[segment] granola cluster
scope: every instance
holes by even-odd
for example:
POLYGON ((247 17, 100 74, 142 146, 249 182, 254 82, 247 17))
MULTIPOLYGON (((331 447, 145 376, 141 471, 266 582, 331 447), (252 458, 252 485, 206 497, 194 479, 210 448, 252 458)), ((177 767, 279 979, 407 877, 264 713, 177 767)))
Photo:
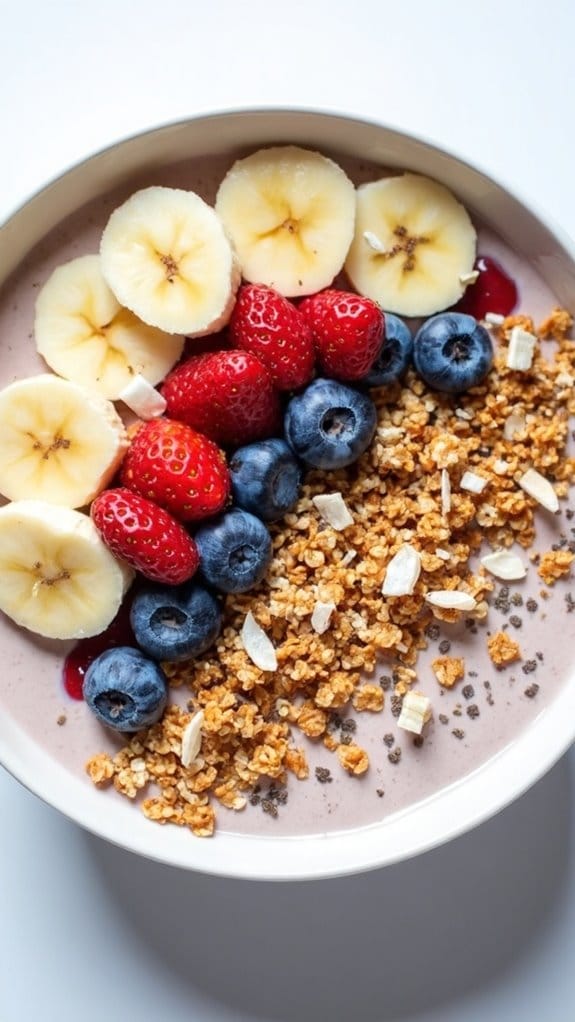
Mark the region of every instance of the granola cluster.
MULTIPOLYGON (((265 581, 247 594, 227 597, 223 632, 212 650, 201 659, 164 666, 172 686, 187 696, 186 710, 172 703, 160 723, 130 739, 117 756, 97 755, 86 765, 93 782, 134 798, 150 786, 157 792, 141 801, 148 818, 189 827, 198 836, 208 836, 215 827, 214 803, 240 811, 262 778, 284 785, 289 774, 304 780, 309 770, 298 732, 334 752, 342 768, 357 776, 369 768, 367 752, 331 726, 334 716, 349 705, 359 712, 381 712, 385 696, 372 672, 385 661, 393 674, 392 713, 399 715, 401 699, 417 679, 417 654, 427 646, 426 631, 433 619, 457 623, 463 612, 451 606, 431 605, 425 598, 430 591, 460 591, 476 601, 465 617, 485 618, 494 579, 482 569, 471 570, 470 559, 483 544, 505 549, 515 542, 529 550, 535 538, 536 501, 518 485, 522 474, 532 467, 552 483, 558 496, 566 496, 575 475, 575 459, 566 453, 570 417, 575 411, 575 342, 567 338, 573 321, 564 310, 555 310, 537 332, 528 317, 510 317, 492 331, 496 342, 495 364, 485 383, 456 398, 430 391, 412 371, 401 384, 371 392, 378 408, 378 429, 369 451, 351 468, 332 472, 309 471, 297 509, 271 528, 274 553, 265 581), (382 585, 389 561, 405 543, 419 551, 422 569, 411 596, 382 597, 382 585), (242 643, 240 630, 249 609, 277 650, 278 670, 265 673, 253 663, 242 643), (507 369, 506 352, 511 330, 516 324, 541 338, 530 371, 507 369), (313 503, 314 495, 341 492, 354 523, 339 531, 325 523, 313 503), (182 734, 193 713, 203 712, 201 752, 188 767, 181 762, 182 734), (336 605, 325 631, 319 633, 311 623, 317 602, 336 605), (487 480, 480 493, 459 486, 465 471, 487 480)), ((570 568, 572 554, 551 552, 540 559, 539 574, 549 584, 570 568)), ((520 657, 519 646, 502 632, 491 638, 488 651, 497 665, 520 657)), ((443 656, 432 664, 440 685, 450 687, 463 677, 463 663, 443 656)))

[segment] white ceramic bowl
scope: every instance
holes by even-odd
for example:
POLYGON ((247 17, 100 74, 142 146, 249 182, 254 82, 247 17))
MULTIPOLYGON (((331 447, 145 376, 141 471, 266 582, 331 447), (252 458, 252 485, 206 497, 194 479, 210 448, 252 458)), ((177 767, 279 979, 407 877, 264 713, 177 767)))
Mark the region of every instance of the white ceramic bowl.
MULTIPOLYGON (((472 774, 412 808, 364 828, 296 838, 251 837, 219 833, 215 840, 195 840, 184 830, 154 826, 127 804, 106 799, 81 778, 69 773, 15 724, 0 702, 0 758, 4 766, 29 789, 87 829, 127 849, 164 862, 209 873, 257 879, 301 879, 353 873, 389 864, 432 848, 481 823, 515 799, 550 768, 575 738, 575 685, 565 684, 552 704, 509 746, 472 774)), ((60 176, 15 213, 0 231, 0 284, 31 249, 55 225, 90 199, 115 187, 137 174, 195 155, 215 155, 272 143, 293 142, 420 172, 440 180, 456 192, 464 203, 532 263, 564 306, 575 309, 575 253, 569 241, 537 211, 479 170, 417 138, 409 137, 375 123, 310 111, 266 110, 217 114, 171 125, 133 137, 98 154, 60 176)))

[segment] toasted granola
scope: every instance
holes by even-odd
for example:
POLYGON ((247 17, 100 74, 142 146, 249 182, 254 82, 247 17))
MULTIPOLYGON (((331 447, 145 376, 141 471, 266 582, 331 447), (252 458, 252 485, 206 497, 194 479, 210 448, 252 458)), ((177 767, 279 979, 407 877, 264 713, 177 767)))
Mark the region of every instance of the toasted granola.
MULTIPOLYGON (((250 790, 264 778, 283 784, 289 772, 301 780, 309 775, 307 758, 297 739, 300 733, 336 753, 341 767, 356 776, 368 770, 368 755, 352 741, 343 742, 328 726, 329 716, 351 705, 357 713, 382 711, 383 690, 370 675, 385 660, 393 673, 392 714, 399 716, 402 698, 417 679, 417 656, 428 644, 427 629, 436 620, 457 624, 464 616, 473 623, 486 619, 493 582, 483 570, 473 571, 470 561, 484 544, 496 550, 517 543, 527 551, 534 544, 537 503, 518 484, 530 467, 552 481, 557 496, 564 497, 575 476, 575 459, 566 453, 570 415, 575 414, 575 342, 566 338, 572 323, 569 313, 556 308, 537 331, 529 316, 510 316, 492 330, 497 343, 494 366, 485 382, 456 398, 432 391, 410 370, 402 384, 373 390, 379 423, 371 446, 356 465, 335 471, 308 471, 297 508, 272 527, 273 557, 265 580, 249 593, 227 597, 224 628, 212 651, 193 661, 164 665, 172 688, 187 691, 189 712, 170 704, 161 722, 131 738, 115 757, 93 756, 86 769, 97 786, 111 785, 131 799, 150 786, 157 792, 141 802, 147 818, 187 827, 202 837, 214 832, 214 800, 233 811, 242 811, 250 790), (421 572, 410 596, 382 597, 382 585, 389 561, 405 543, 420 552, 421 572), (249 610, 277 650, 277 671, 262 671, 249 659, 239 635, 249 610), (555 349, 537 346, 530 371, 518 372, 506 366, 506 351, 513 325, 555 341, 555 349), (181 737, 193 711, 204 711, 201 753, 187 769, 181 763, 181 737), (336 530, 317 511, 315 496, 340 493, 354 522, 336 530), (447 590, 468 594, 475 609, 469 612, 428 604, 426 593, 447 590), (326 628, 319 634, 310 620, 318 603, 335 605, 326 628), (480 493, 460 488, 464 472, 479 474, 488 481, 480 493), (445 501, 447 473, 450 501, 445 501)), ((522 657, 519 644, 501 630, 487 640, 492 662, 500 668, 522 657)), ((563 549, 541 557, 539 575, 549 584, 569 567, 574 556, 563 549)), ((461 658, 438 657, 432 665, 440 684, 449 688, 465 675, 461 658)))

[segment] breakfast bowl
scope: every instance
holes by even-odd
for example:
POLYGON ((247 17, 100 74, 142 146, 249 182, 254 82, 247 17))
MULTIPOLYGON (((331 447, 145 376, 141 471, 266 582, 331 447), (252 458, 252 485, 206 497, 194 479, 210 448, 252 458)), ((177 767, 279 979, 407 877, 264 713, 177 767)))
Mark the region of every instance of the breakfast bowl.
MULTIPOLYGON (((324 543, 343 561, 333 621, 349 617, 346 637, 331 645, 321 697, 314 679, 307 685, 292 672, 292 691, 270 680, 275 670, 258 668, 244 683, 233 659, 209 676, 209 666, 201 683, 188 685, 180 669, 167 670, 175 711, 173 736, 165 730, 152 741, 113 732, 94 717, 78 692, 67 690, 64 664, 69 662, 75 642, 36 634, 5 616, 0 620, 0 763, 33 793, 94 834, 138 854, 200 873, 265 880, 311 879, 372 870, 422 853, 489 819, 545 774, 575 738, 575 702, 569 651, 575 638, 575 604, 568 589, 574 531, 570 506, 569 417, 573 378, 568 316, 553 310, 575 310, 575 249, 554 224, 513 190, 441 148, 381 124, 309 110, 249 110, 198 117, 134 136, 91 157, 54 180, 13 214, 0 231, 0 385, 2 388, 50 370, 37 351, 37 299, 56 267, 97 251, 113 211, 135 193, 154 186, 195 191, 211 206, 222 181, 235 162, 263 149, 296 147, 329 156, 356 186, 405 174, 440 183, 468 213, 477 234, 477 270, 469 267, 460 291, 474 287, 487 262, 518 286, 516 300, 506 310, 482 305, 482 333, 502 352, 500 377, 475 382, 468 393, 437 394, 412 376, 395 383, 376 402, 380 413, 376 441, 383 443, 381 478, 408 479, 394 490, 397 543, 409 546, 410 517, 401 501, 431 502, 425 557, 410 588, 380 599, 400 601, 385 622, 393 634, 387 645, 370 631, 383 656, 362 665, 360 649, 374 590, 361 564, 375 564, 379 594, 391 551, 384 531, 379 555, 369 523, 370 492, 385 497, 387 482, 378 489, 376 473, 353 503, 352 530, 322 517, 313 497, 337 495, 353 485, 345 467, 333 476, 333 486, 313 474, 302 501, 283 522, 272 524, 275 551, 304 534, 293 588, 301 590, 282 625, 269 624, 274 595, 289 584, 276 570, 276 587, 257 591, 254 612, 263 628, 274 629, 281 667, 305 661, 305 642, 316 647, 331 625, 309 626, 321 584, 314 565, 326 563, 324 543), (201 705, 206 720, 211 706, 207 677, 216 682, 222 720, 227 705, 248 718, 254 686, 265 709, 262 724, 272 750, 248 734, 246 749, 234 738, 235 783, 230 774, 214 799, 209 759, 182 762, 182 734, 201 705), (425 707, 419 727, 406 727, 402 717, 406 696, 418 692, 425 707), (217 804, 215 833, 185 815, 185 802, 202 813, 206 805, 217 804), (413 625, 401 604, 425 579, 427 602, 419 602, 413 625), (350 670, 362 675, 344 696, 336 697, 330 678, 350 670), (463 535, 441 531, 450 516, 464 515, 470 548, 462 552, 463 535), (461 578, 462 607, 429 600, 436 593, 454 592, 461 578), (416 483, 403 459, 428 466, 416 483), (265 765, 281 745, 280 764, 272 769, 265 765), (221 694, 227 684, 235 694, 228 705, 221 694), (301 523, 320 516, 311 533, 301 523), (518 536, 511 554, 507 528, 518 536)), ((418 330, 431 312, 404 311, 412 331, 418 330)), ((372 230, 362 237, 377 257, 387 257, 372 230)), ((250 592, 235 605, 250 616, 250 592)), ((337 276, 337 288, 351 288, 349 276, 337 276)))

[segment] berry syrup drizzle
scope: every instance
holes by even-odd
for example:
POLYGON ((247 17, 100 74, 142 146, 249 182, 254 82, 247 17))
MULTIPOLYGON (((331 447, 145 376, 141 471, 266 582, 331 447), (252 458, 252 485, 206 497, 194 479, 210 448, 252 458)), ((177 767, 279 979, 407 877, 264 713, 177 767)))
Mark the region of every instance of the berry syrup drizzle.
POLYGON ((103 652, 109 648, 123 646, 134 646, 135 642, 130 623, 130 601, 124 601, 116 617, 104 632, 96 636, 80 640, 66 657, 63 668, 63 683, 67 695, 74 700, 82 700, 84 678, 90 664, 103 652))
POLYGON ((479 276, 475 283, 468 286, 463 296, 455 307, 456 311, 474 316, 478 320, 483 320, 489 311, 506 317, 513 311, 517 304, 518 298, 518 291, 515 282, 495 260, 488 256, 478 255, 473 269, 479 271, 479 276))

